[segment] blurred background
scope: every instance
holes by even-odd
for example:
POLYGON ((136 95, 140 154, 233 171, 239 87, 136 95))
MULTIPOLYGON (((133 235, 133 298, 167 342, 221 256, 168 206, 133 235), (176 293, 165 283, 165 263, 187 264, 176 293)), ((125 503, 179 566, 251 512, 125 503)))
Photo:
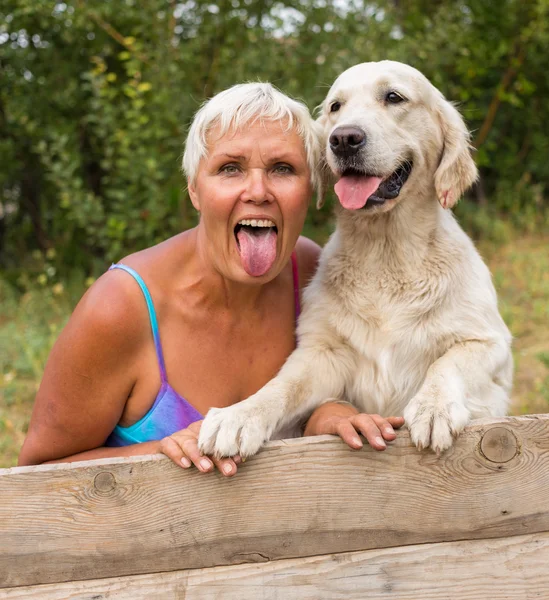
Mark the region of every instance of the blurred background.
MULTIPOLYGON (((337 74, 356 63, 384 59, 402 60, 423 71, 448 99, 457 102, 472 131, 481 182, 457 207, 456 214, 490 266, 499 295, 501 311, 515 338, 516 374, 512 414, 547 412, 549 401, 549 0, 388 0, 382 3, 357 0, 302 0, 291 3, 269 0, 174 1, 166 0, 72 0, 65 2, 34 0, 0 0, 0 467, 13 465, 26 430, 34 398, 50 348, 84 290, 114 261, 196 224, 179 167, 184 137, 193 113, 204 99, 235 83, 250 80, 269 80, 286 92, 305 101, 311 109, 320 103, 337 74)), ((304 233, 323 244, 334 228, 329 203, 320 213, 311 208, 304 233)))

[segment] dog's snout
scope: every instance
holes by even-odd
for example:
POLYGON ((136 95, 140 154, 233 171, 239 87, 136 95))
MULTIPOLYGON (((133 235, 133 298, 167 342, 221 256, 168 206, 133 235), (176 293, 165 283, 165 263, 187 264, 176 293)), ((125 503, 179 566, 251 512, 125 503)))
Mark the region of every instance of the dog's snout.
POLYGON ((366 143, 366 135, 364 131, 356 127, 339 127, 334 130, 329 139, 330 149, 338 156, 351 156, 357 153, 366 143))

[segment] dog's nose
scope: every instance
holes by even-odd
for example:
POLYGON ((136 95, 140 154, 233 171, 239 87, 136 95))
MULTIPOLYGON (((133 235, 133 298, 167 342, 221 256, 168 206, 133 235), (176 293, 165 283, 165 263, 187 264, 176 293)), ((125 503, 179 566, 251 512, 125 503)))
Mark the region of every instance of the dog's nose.
POLYGON ((350 127, 339 127, 334 130, 329 139, 330 149, 338 156, 345 157, 355 155, 366 143, 366 135, 364 131, 356 127, 350 127))

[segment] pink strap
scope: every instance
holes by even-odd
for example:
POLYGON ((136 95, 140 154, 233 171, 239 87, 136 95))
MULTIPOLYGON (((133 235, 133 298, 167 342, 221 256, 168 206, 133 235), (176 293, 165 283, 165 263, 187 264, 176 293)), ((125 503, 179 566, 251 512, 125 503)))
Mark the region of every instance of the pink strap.
POLYGON ((296 251, 294 250, 291 255, 293 276, 294 290, 295 314, 296 321, 301 313, 300 307, 299 284, 299 276, 296 251))

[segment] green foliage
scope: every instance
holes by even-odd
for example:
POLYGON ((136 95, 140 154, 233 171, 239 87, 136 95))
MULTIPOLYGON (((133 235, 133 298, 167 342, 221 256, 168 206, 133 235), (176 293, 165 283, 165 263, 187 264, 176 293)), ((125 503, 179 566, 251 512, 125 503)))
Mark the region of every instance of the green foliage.
POLYGON ((85 279, 81 271, 74 271, 60 280, 56 275, 55 268, 46 260, 37 273, 27 272, 19 276, 16 287, 4 280, 0 279, 0 305, 2 310, 0 322, 0 346, 3 350, 0 360, 0 371, 11 385, 6 386, 7 401, 17 390, 17 386, 21 380, 39 380, 43 372, 46 360, 53 344, 67 320, 83 290, 93 282, 92 278, 85 279))
MULTIPOLYGON (((187 125, 200 103, 212 94, 242 80, 268 79, 292 95, 305 99, 311 108, 320 103, 337 73, 358 62, 387 58, 405 61, 421 69, 451 99, 459 102, 476 140, 486 196, 499 198, 496 207, 513 226, 539 228, 541 215, 546 214, 549 171, 547 134, 549 82, 546 53, 549 37, 549 0, 459 0, 417 0, 378 2, 323 0, 277 1, 269 0, 171 1, 99 0, 52 2, 45 0, 5 0, 0 8, 0 257, 4 268, 19 270, 27 266, 29 251, 55 249, 57 270, 84 266, 88 273, 103 269, 105 264, 137 249, 153 244, 194 223, 197 218, 188 202, 179 165, 187 125)), ((309 216, 308 227, 328 227, 329 211, 309 216)), ((488 213, 481 211, 471 216, 472 227, 482 227, 488 213)), ((489 234, 499 238, 506 235, 500 222, 489 234)))
POLYGON ((32 404, 50 350, 83 291, 93 281, 85 279, 81 271, 74 271, 60 279, 59 275, 52 262, 55 257, 49 250, 49 258, 42 259, 40 255, 32 257, 28 264, 29 270, 19 276, 15 285, 0 277, 0 375, 0 468, 14 465, 28 426, 32 404))
POLYGON ((537 356, 540 361, 549 369, 549 352, 542 352, 537 355, 537 356))
POLYGON ((509 237, 504 245, 485 239, 478 243, 478 248, 490 268, 498 295, 500 312, 512 332, 515 369, 513 396, 513 413, 546 413, 549 401, 549 254, 547 250, 546 236, 528 234, 517 237, 516 233, 509 229, 509 237))

